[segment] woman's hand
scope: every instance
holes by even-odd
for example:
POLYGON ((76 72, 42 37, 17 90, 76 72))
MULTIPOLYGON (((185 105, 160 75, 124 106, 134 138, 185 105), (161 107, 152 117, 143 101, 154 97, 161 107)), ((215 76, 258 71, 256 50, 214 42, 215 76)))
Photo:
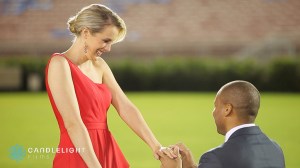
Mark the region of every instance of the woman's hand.
POLYGON ((182 168, 182 162, 181 157, 179 151, 179 149, 176 145, 173 149, 169 148, 166 148, 162 147, 162 148, 158 153, 158 154, 160 157, 161 164, 161 168, 182 168), (170 158, 170 155, 175 155, 178 157, 174 158, 170 158))
POLYGON ((178 156, 178 155, 175 151, 175 147, 171 148, 167 147, 162 147, 159 149, 160 150, 156 152, 156 155, 160 156, 160 153, 162 153, 172 159, 176 159, 178 156))
POLYGON ((182 159, 182 163, 183 167, 188 168, 196 168, 198 167, 196 163, 195 164, 193 156, 190 150, 182 143, 178 143, 174 145, 171 145, 170 148, 174 149, 176 147, 180 148, 179 149, 180 154, 182 159))
POLYGON ((158 151, 159 152, 161 148, 161 145, 157 146, 156 147, 152 149, 154 157, 156 160, 160 160, 159 159, 158 151))

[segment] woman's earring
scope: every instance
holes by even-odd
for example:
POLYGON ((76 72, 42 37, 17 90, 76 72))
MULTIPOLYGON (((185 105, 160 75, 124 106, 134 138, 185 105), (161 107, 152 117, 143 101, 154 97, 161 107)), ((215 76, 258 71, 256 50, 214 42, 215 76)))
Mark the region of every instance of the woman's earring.
POLYGON ((84 52, 86 56, 87 53, 87 45, 85 41, 84 48, 84 52))

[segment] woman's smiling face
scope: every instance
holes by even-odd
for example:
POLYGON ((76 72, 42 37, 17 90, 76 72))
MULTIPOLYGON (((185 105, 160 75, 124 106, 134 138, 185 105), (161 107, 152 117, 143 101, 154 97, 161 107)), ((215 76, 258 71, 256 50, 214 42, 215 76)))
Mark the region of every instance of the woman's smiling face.
POLYGON ((94 59, 98 56, 99 57, 105 52, 109 52, 111 49, 111 45, 114 44, 114 43, 118 36, 119 32, 118 28, 116 26, 112 26, 112 25, 104 28, 104 30, 98 33, 91 34, 89 31, 88 36, 86 40, 87 49, 87 53, 86 55, 90 58, 94 59))

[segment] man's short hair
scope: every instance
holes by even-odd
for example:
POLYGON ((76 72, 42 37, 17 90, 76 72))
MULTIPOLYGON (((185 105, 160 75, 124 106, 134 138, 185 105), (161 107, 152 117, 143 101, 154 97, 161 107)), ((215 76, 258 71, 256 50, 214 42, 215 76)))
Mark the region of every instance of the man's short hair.
POLYGON ((254 85, 246 81, 238 80, 237 81, 233 81, 226 84, 220 89, 219 93, 220 99, 223 104, 231 104, 236 111, 239 118, 247 121, 248 122, 254 122, 255 119, 257 115, 260 105, 260 94, 259 92, 254 85))

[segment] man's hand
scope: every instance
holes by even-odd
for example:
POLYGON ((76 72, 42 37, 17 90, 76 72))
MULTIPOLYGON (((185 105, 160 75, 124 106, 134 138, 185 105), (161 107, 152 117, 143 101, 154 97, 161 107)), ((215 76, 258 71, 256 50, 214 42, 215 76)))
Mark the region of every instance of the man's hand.
MULTIPOLYGON (((161 168, 182 168, 182 162, 181 157, 179 152, 179 148, 176 146, 175 145, 173 149, 172 149, 174 154, 178 156, 178 157, 171 159, 173 158, 171 158, 162 151, 159 151, 158 154, 160 157, 161 164, 161 168)), ((168 149, 164 149, 167 150, 171 150, 169 147, 168 149)))
POLYGON ((170 146, 172 148, 178 147, 179 148, 180 154, 182 158, 182 167, 185 168, 197 168, 197 164, 195 164, 191 151, 182 143, 178 143, 178 144, 170 146))

